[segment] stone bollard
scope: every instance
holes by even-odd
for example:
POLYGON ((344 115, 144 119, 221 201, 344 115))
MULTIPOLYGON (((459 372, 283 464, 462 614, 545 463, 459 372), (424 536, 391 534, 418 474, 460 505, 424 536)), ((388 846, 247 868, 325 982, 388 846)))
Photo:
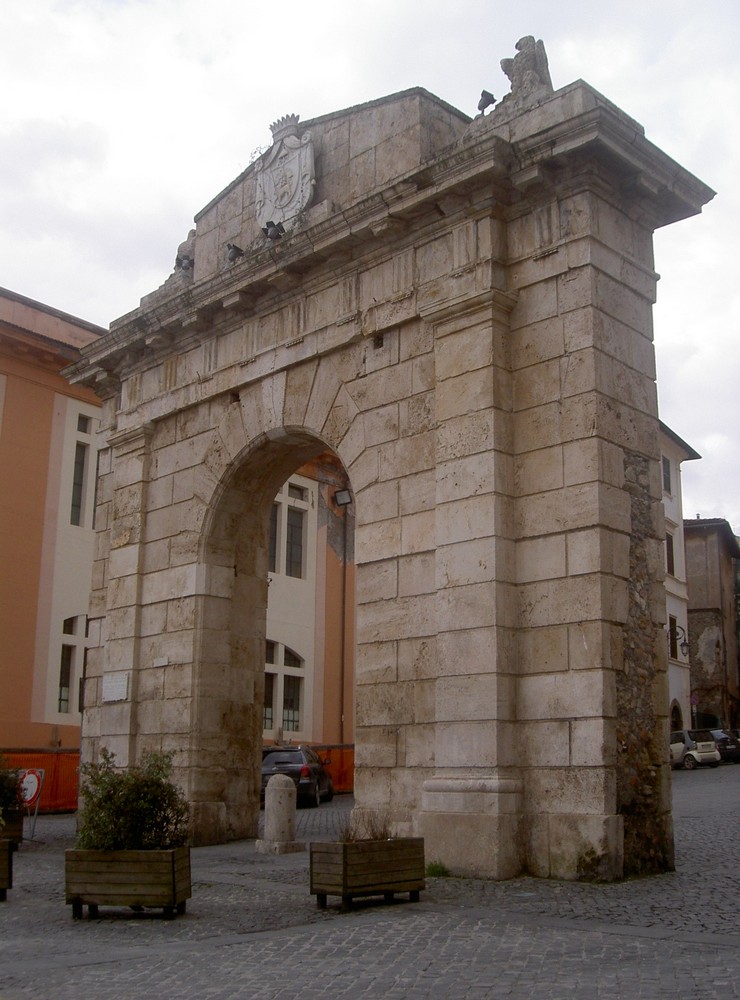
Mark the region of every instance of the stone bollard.
POLYGON ((269 779, 265 793, 264 839, 257 839, 255 846, 258 853, 275 854, 291 853, 305 850, 305 843, 295 841, 296 790, 294 782, 286 775, 276 774, 269 779))

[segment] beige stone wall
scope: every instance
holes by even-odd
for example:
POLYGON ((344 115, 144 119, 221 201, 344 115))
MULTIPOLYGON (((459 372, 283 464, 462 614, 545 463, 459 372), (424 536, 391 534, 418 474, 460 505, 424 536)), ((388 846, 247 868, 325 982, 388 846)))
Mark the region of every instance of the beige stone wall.
MULTIPOLYGON (((708 191, 643 139, 639 126, 579 82, 525 112, 495 112, 465 128, 464 118, 424 92, 412 92, 308 124, 318 137, 317 203, 283 240, 268 248, 253 245, 232 267, 225 262, 225 242, 256 239, 249 170, 197 218, 195 277, 178 274, 114 327, 106 346, 89 352, 73 376, 108 387, 94 611, 101 641, 91 662, 85 755, 106 744, 128 761, 150 744, 171 749, 193 805, 196 842, 255 835, 263 675, 267 514, 277 487, 303 462, 329 449, 348 472, 356 507, 356 796, 358 813, 381 813, 400 832, 423 832, 428 857, 464 874, 614 878, 624 871, 625 816, 618 789, 626 771, 616 752, 626 635, 631 627, 631 555, 639 543, 648 596, 645 631, 658 630, 657 534, 651 504, 657 496, 658 432, 650 312, 654 294, 651 229, 698 210, 708 191), (647 514, 636 523, 625 463, 627 453, 645 461, 647 514)), ((629 696, 647 699, 661 725, 660 661, 630 679, 629 696)), ((670 835, 667 784, 659 779, 647 813, 660 819, 665 859, 670 835)), ((651 757, 660 779, 668 763, 651 757)))

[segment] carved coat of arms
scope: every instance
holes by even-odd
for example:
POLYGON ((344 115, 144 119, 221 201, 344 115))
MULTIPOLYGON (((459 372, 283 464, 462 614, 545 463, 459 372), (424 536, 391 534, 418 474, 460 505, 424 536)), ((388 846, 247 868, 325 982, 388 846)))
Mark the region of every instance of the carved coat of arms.
POLYGON ((273 145, 258 163, 256 170, 256 216, 260 227, 265 227, 268 222, 287 223, 301 213, 311 202, 315 183, 313 145, 310 130, 298 136, 298 115, 288 115, 272 125, 273 145))

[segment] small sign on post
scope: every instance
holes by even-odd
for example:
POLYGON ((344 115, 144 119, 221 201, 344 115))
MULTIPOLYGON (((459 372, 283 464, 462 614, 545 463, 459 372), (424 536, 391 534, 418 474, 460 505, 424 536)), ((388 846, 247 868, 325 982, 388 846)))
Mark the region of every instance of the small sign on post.
POLYGON ((30 768, 20 772, 19 780, 22 800, 30 819, 31 816, 31 808, 35 807, 31 823, 30 839, 33 840, 38 812, 41 792, 43 786, 45 771, 41 769, 30 768))

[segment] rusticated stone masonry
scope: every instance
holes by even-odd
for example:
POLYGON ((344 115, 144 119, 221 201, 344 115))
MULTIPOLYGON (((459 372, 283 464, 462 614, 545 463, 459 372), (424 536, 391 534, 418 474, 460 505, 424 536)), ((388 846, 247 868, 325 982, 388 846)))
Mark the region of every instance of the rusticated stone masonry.
MULTIPOLYGON (((426 855, 462 875, 614 878, 668 868, 673 860, 665 724, 665 643, 657 462, 658 422, 651 317, 655 286, 651 232, 700 211, 713 193, 647 140, 640 125, 580 80, 552 93, 540 58, 537 87, 472 120, 420 87, 303 123, 293 114, 275 125, 273 146, 201 211, 174 274, 84 353, 69 377, 102 393, 101 459, 82 751, 88 761, 107 746, 124 766, 148 748, 174 752, 176 775, 189 796, 194 844, 255 837, 258 820, 268 581, 267 525, 274 495, 293 471, 329 452, 350 489, 353 508, 326 540, 343 585, 337 605, 354 591, 355 616, 343 633, 336 607, 328 607, 323 627, 354 672, 338 669, 330 706, 354 712, 356 815, 390 819, 394 834, 424 836, 426 855)), ((517 50, 528 65, 540 49, 525 39, 517 50)))
POLYGON ((617 759, 617 808, 624 821, 625 876, 640 875, 674 869, 671 815, 661 809, 661 782, 666 779, 664 718, 657 712, 661 699, 655 696, 665 681, 665 659, 661 642, 662 631, 656 621, 654 594, 655 564, 660 550, 655 528, 656 500, 651 496, 649 462, 645 456, 626 451, 624 458, 625 486, 631 497, 631 531, 629 561, 629 603, 623 638, 623 671, 617 675, 618 750, 617 759))

